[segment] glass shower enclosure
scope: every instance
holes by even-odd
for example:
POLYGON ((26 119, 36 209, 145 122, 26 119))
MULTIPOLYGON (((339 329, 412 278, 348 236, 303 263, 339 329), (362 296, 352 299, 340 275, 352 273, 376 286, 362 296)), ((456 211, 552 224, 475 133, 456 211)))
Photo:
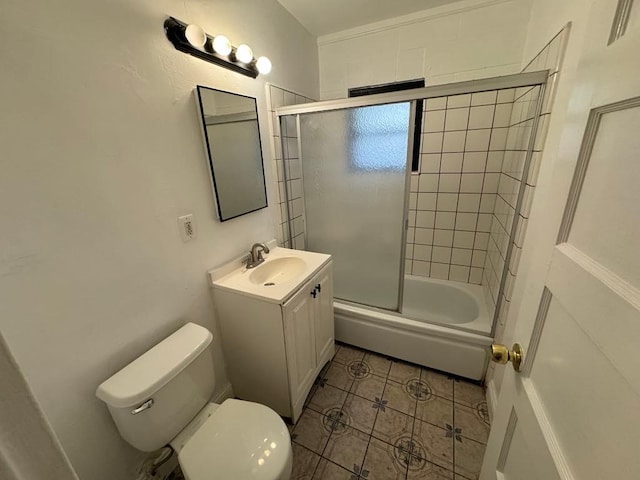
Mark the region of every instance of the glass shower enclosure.
MULTIPOLYGON (((472 133, 461 132, 462 136, 473 137, 478 133, 500 133, 506 146, 501 147, 505 160, 498 169, 472 175, 484 175, 485 181, 477 195, 479 201, 481 193, 506 198, 510 209, 490 205, 491 212, 479 213, 491 219, 482 229, 479 222, 472 228, 489 240, 489 249, 485 246, 477 270, 490 271, 485 265, 492 265, 493 277, 482 277, 482 288, 493 295, 493 311, 487 314, 494 319, 484 334, 493 333, 500 299, 507 281, 511 249, 509 238, 514 238, 526 184, 506 181, 527 178, 539 112, 542 104, 546 72, 534 72, 392 93, 279 108, 277 114, 280 123, 289 244, 297 248, 331 254, 334 259, 334 296, 339 300, 388 312, 402 312, 406 265, 405 256, 411 212, 423 208, 410 205, 415 109, 419 100, 440 99, 485 92, 505 90, 538 92, 527 103, 512 99, 513 111, 505 124, 483 126, 484 132, 472 131, 472 120, 463 126, 472 133), (496 190, 487 192, 488 178, 498 179, 492 187, 496 190), (507 161, 518 159, 519 171, 507 161), (503 187, 503 176, 510 190, 499 192, 503 187), (492 240, 498 248, 494 252, 491 248, 492 240)), ((434 189, 424 191, 439 199, 443 184, 434 189)), ((438 213, 439 205, 425 208, 432 217, 438 213)), ((467 247, 470 266, 472 249, 479 248, 477 243, 467 247)), ((451 238, 460 225, 448 226, 451 238)), ((502 108, 494 105, 485 108, 496 112, 502 108)), ((469 144, 465 144, 461 151, 467 156, 469 144)), ((488 138, 484 150, 492 150, 488 138)), ((421 243, 412 237, 408 245, 421 243)), ((441 152, 446 152, 446 142, 442 142, 441 152)), ((480 282, 476 281, 474 286, 478 291, 480 282)), ((445 214, 457 218, 455 213, 445 214)))
POLYGON ((331 254, 334 258, 335 279, 334 286, 336 298, 395 311, 399 309, 404 255, 405 211, 408 159, 407 155, 411 125, 411 104, 406 102, 306 114, 299 117, 299 136, 305 140, 300 143, 304 200, 306 243, 307 249, 331 254))

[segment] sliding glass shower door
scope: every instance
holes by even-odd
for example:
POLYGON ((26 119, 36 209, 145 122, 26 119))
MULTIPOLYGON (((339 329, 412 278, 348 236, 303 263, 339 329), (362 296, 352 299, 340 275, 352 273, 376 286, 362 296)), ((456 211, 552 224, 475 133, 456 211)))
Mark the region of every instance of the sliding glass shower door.
POLYGON ((403 267, 405 210, 411 103, 399 103, 304 114, 299 115, 299 134, 305 215, 306 249, 330 254, 334 257, 334 286, 336 298, 391 310, 398 310, 403 267))

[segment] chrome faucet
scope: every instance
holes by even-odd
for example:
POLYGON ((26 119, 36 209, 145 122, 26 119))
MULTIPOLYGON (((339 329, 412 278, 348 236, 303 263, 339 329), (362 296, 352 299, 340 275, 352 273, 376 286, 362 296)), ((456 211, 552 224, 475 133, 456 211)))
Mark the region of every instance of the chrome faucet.
POLYGON ((248 258, 246 267, 249 269, 253 268, 259 265, 265 261, 263 257, 263 253, 268 254, 270 250, 265 244, 255 243, 251 248, 248 258))

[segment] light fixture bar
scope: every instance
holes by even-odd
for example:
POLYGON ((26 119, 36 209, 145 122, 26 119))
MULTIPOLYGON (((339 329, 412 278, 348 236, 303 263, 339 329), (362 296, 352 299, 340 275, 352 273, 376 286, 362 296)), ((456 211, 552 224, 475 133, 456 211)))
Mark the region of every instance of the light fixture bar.
POLYGON ((205 43, 202 49, 193 46, 187 39, 185 33, 187 24, 173 17, 168 17, 164 23, 164 28, 166 36, 176 49, 201 59, 218 65, 255 79, 259 73, 255 59, 248 63, 244 63, 235 59, 236 48, 234 47, 229 55, 221 55, 215 52, 212 45, 213 41, 213 37, 207 34, 205 43))

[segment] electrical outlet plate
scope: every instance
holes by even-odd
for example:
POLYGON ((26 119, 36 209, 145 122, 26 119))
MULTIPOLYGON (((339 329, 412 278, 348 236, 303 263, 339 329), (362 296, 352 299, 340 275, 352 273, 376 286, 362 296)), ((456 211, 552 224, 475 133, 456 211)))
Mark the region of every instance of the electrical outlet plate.
POLYGON ((178 217, 178 224, 181 236, 184 242, 187 242, 196 238, 197 234, 195 219, 193 214, 189 214, 178 217))

